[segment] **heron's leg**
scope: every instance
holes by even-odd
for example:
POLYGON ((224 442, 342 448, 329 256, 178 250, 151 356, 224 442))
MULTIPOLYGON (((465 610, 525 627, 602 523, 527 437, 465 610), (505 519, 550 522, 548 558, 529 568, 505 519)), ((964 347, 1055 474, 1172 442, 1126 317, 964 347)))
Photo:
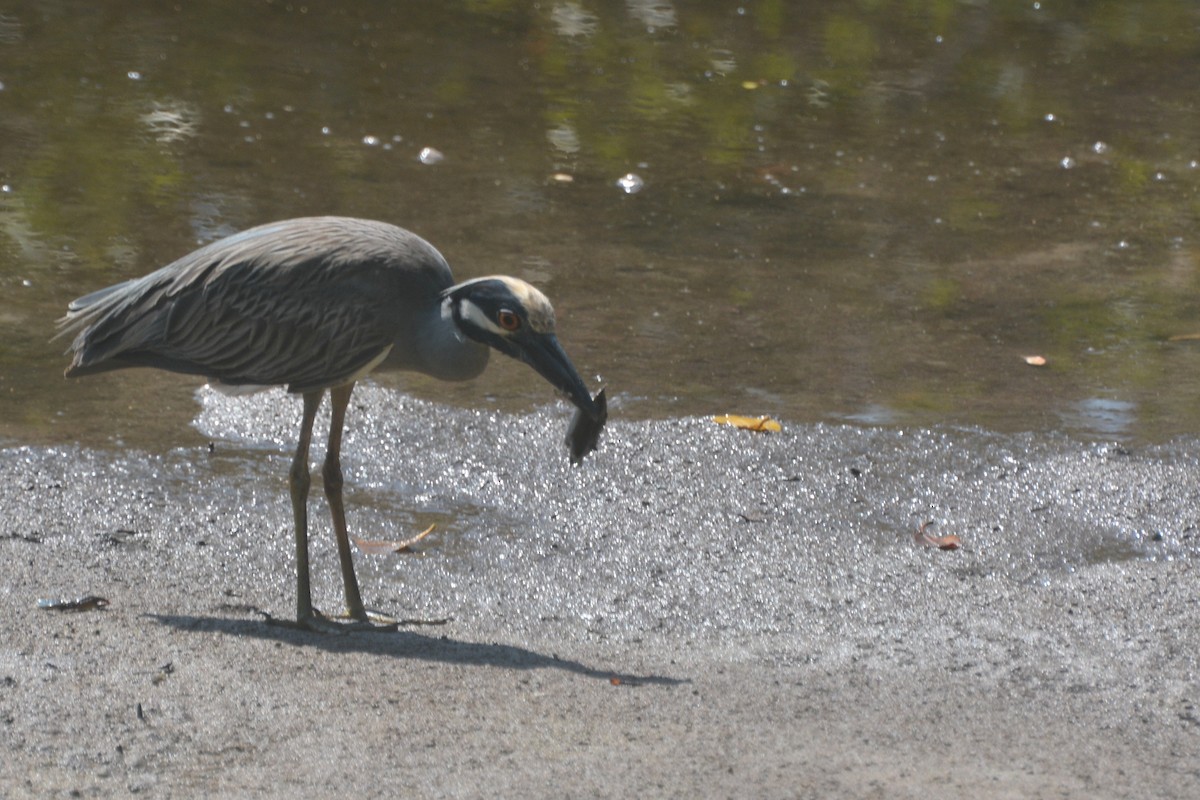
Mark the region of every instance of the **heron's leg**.
POLYGON ((297 621, 301 625, 314 618, 311 596, 307 531, 307 496, 311 481, 308 459, 313 423, 323 396, 323 391, 304 393, 303 400, 303 414, 298 444, 289 474, 289 481, 295 525, 297 621))
POLYGON ((368 622, 369 618, 362 601, 353 561, 347 529, 342 491, 343 477, 340 462, 340 451, 345 415, 354 383, 331 388, 331 415, 329 436, 325 462, 323 468, 324 489, 330 508, 340 561, 346 606, 348 616, 361 622, 368 622))

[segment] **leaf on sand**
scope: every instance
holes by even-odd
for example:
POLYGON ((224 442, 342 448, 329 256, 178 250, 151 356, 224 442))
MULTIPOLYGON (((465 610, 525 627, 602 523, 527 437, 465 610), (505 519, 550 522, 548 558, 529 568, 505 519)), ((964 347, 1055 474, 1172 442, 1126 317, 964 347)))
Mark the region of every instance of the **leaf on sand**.
POLYGON ((930 547, 936 547, 942 550, 956 550, 961 548, 961 540, 959 536, 951 534, 940 536, 935 536, 929 533, 927 529, 934 524, 930 522, 923 522, 915 533, 914 538, 915 542, 919 545, 930 547))
POLYGON ((1028 365, 1035 366, 1044 366, 1048 363, 1045 357, 1038 355, 1026 355, 1022 358, 1028 365))
POLYGON ((781 432, 781 424, 767 416, 753 417, 729 414, 713 417, 713 421, 719 424, 731 425, 741 429, 759 432, 781 432))
POLYGON ((414 553, 412 546, 428 536, 434 529, 436 525, 430 525, 429 527, 412 538, 403 541, 367 540, 351 537, 359 549, 365 553, 376 555, 392 553, 414 553))
POLYGON ((1200 340, 1200 333, 1192 333, 1190 334, 1179 334, 1168 337, 1168 342, 1193 341, 1200 340))

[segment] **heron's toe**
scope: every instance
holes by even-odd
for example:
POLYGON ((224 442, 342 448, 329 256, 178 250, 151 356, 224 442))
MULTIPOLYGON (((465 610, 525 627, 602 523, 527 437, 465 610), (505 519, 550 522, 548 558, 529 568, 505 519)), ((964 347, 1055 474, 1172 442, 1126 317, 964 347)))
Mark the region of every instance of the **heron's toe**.
POLYGON ((388 632, 397 630, 400 621, 387 615, 366 609, 348 611, 336 618, 342 622, 335 623, 340 627, 357 632, 388 632))
POLYGON ((399 623, 381 615, 366 615, 360 619, 346 615, 335 618, 330 618, 314 610, 312 614, 298 617, 295 621, 280 619, 264 614, 267 624, 315 633, 344 635, 361 632, 392 632, 396 630, 399 623))

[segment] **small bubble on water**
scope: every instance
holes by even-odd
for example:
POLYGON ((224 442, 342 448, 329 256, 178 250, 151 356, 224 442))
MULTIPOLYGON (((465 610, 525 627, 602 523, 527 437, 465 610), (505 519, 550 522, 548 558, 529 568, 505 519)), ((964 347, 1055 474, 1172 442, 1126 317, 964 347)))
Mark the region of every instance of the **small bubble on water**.
POLYGON ((224 113, 233 113, 234 109, 231 104, 225 104, 223 108, 224 113))
POLYGON ((1092 150, 1097 154, 1102 154, 1108 151, 1108 146, 1105 142, 1101 141, 1096 141, 1092 146, 1092 150))
POLYGON ((1131 243, 1127 240, 1121 240, 1116 244, 1117 249, 1125 250, 1130 249, 1131 243))
POLYGON ((1061 158, 1060 165, 1063 169, 1071 169, 1075 167, 1076 163, 1075 159, 1069 156, 1061 158))
POLYGON ((1043 116, 1044 121, 1049 122, 1054 122, 1058 119, 1054 113, 1048 113, 1043 116))
POLYGON ((443 153, 436 149, 431 147, 424 147, 419 154, 418 159, 422 164, 431 165, 441 163, 445 157, 443 153))
POLYGON ((1156 181, 1165 181, 1167 176, 1162 172, 1156 172, 1154 177, 1156 181))
POLYGON ((321 134, 326 136, 330 135, 331 131, 331 129, 327 126, 323 126, 321 129, 321 134))
POLYGON ((367 135, 362 137, 362 143, 367 146, 375 146, 379 145, 380 141, 378 137, 371 135, 367 135))
POLYGON ((644 180, 639 176, 633 173, 628 173, 616 181, 616 185, 620 188, 627 194, 634 194, 640 191, 644 186, 644 180))
POLYGON ((140 72, 130 70, 127 74, 128 79, 132 80, 137 81, 142 79, 142 75, 140 72))
POLYGON ((12 190, 11 186, 7 184, 2 184, 0 187, 0 193, 10 193, 12 190))
POLYGON ((32 287, 32 281, 28 279, 22 279, 21 284, 24 287, 32 287))

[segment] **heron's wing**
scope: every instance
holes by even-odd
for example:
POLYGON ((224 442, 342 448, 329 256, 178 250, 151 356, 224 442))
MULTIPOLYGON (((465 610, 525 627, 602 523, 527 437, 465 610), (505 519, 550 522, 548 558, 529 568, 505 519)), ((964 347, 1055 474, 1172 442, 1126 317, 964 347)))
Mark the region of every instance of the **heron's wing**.
POLYGON ((372 291, 371 280, 341 277, 328 263, 290 270, 283 281, 278 270, 227 270, 200 290, 181 293, 151 325, 161 327, 159 353, 172 361, 192 363, 223 383, 289 384, 300 389, 337 384, 385 353, 398 332, 380 298, 386 294, 384 281, 372 291))
POLYGON ((323 229, 320 220, 298 220, 253 236, 239 235, 208 246, 149 276, 79 298, 60 323, 64 332, 76 332, 69 376, 139 365, 203 375, 227 384, 287 384, 295 392, 344 383, 384 356, 412 319, 437 301, 438 292, 451 281, 444 260, 418 238, 393 226, 346 230, 347 220, 323 229))

